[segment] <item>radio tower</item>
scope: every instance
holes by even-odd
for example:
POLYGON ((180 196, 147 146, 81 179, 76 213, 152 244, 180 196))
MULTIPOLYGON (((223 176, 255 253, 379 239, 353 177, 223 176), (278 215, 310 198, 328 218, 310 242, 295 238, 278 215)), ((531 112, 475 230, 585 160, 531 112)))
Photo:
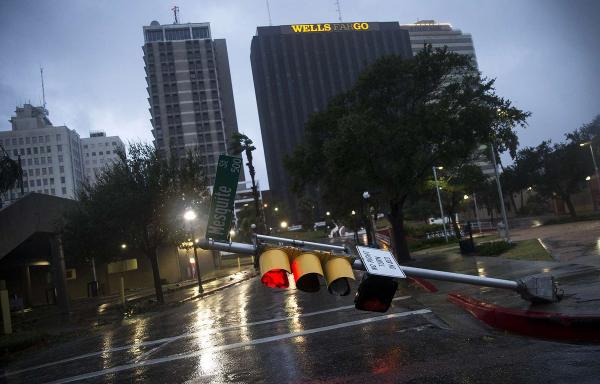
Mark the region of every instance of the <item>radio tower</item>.
POLYGON ((272 26, 272 20, 271 16, 270 5, 269 0, 266 0, 267 11, 268 11, 269 26, 272 26))
POLYGON ((172 9, 174 16, 174 24, 179 24, 179 8, 178 6, 174 6, 172 9))
POLYGON ((342 15, 341 11, 340 2, 339 0, 336 0, 336 10, 338 14, 338 18, 339 22, 342 22, 342 15))
POLYGON ((43 99, 42 101, 44 110, 46 110, 46 106, 45 91, 44 82, 43 67, 40 67, 41 83, 42 91, 42 95, 43 99))

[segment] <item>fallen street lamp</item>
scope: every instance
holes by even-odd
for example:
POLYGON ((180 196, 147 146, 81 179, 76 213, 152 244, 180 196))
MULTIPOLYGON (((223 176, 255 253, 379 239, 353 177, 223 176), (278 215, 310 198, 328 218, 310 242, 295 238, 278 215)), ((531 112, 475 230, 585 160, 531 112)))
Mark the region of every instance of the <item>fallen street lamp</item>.
POLYGON ((193 233, 192 226, 192 222, 198 217, 193 209, 188 209, 184 212, 183 217, 186 223, 186 226, 189 232, 191 245, 192 245, 194 257, 193 256, 195 269, 199 288, 199 293, 203 293, 203 289, 200 271, 199 268, 199 263, 197 253, 197 244, 199 243, 199 239, 194 239, 193 233))

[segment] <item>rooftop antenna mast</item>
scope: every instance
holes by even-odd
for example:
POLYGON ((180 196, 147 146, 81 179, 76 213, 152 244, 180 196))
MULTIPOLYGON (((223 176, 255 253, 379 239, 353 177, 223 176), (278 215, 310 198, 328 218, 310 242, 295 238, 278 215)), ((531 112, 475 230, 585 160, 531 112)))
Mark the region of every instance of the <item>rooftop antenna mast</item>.
POLYGON ((174 24, 179 24, 179 8, 178 6, 174 6, 172 9, 174 16, 174 24))
POLYGON ((266 0, 267 11, 268 11, 269 26, 272 26, 272 20, 271 15, 270 4, 269 0, 266 0))
POLYGON ((336 5, 336 10, 338 14, 338 18, 339 22, 342 22, 342 14, 341 12, 340 1, 338 0, 335 1, 336 5))
POLYGON ((44 82, 43 67, 40 67, 41 83, 42 91, 42 95, 43 99, 42 100, 43 104, 43 108, 46 109, 45 89, 44 82))

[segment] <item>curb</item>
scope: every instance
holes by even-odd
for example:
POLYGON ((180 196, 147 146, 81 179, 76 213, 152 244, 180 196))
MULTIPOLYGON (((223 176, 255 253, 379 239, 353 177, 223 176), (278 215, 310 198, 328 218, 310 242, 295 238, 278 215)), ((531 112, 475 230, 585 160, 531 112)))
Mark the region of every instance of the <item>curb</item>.
POLYGON ((416 285, 421 288, 431 293, 435 293, 438 292, 438 289, 434 284, 427 280, 417 277, 408 277, 409 280, 416 285))
POLYGON ((220 291, 237 284, 250 279, 258 275, 256 272, 255 272, 245 277, 235 281, 216 288, 209 291, 205 291, 202 293, 191 296, 181 300, 177 301, 179 303, 183 303, 207 296, 220 291))
POLYGON ((585 314, 579 315, 569 315, 562 313, 556 313, 515 309, 501 307, 480 301, 468 296, 457 293, 449 293, 448 297, 449 301, 461 307, 483 322, 495 328, 514 333, 537 338, 565 341, 572 341, 596 343, 600 343, 600 315, 585 314))

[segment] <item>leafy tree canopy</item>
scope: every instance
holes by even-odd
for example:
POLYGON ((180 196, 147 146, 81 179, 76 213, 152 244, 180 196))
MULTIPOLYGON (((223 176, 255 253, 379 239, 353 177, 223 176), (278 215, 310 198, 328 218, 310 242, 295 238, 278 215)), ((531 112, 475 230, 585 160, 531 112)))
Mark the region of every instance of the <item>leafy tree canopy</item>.
POLYGON ((412 59, 406 60, 393 56, 381 58, 363 72, 352 89, 332 100, 327 109, 312 116, 306 124, 306 137, 286 163, 293 178, 295 190, 303 190, 310 184, 317 184, 327 204, 333 204, 337 201, 359 199, 358 191, 378 191, 377 198, 386 203, 393 230, 393 240, 397 258, 409 258, 403 228, 403 207, 408 197, 417 190, 422 189, 430 174, 432 166, 456 167, 466 161, 481 143, 494 141, 499 150, 515 154, 518 141, 514 129, 516 125, 524 126, 528 113, 513 107, 510 101, 497 95, 494 90, 494 81, 480 77, 469 57, 427 46, 412 59))
POLYGON ((158 301, 162 301, 162 293, 156 251, 159 246, 176 245, 189 238, 191 228, 185 226, 183 214, 186 209, 194 209, 199 216, 208 211, 206 205, 208 198, 205 169, 199 156, 190 152, 184 158, 167 161, 159 157, 156 149, 150 145, 137 143, 129 146, 128 153, 120 152, 118 161, 104 169, 93 186, 84 185, 80 193, 78 208, 73 215, 69 217, 65 235, 67 249, 80 255, 109 259, 117 255, 118 244, 126 243, 129 249, 137 250, 147 256, 151 261, 158 301))

